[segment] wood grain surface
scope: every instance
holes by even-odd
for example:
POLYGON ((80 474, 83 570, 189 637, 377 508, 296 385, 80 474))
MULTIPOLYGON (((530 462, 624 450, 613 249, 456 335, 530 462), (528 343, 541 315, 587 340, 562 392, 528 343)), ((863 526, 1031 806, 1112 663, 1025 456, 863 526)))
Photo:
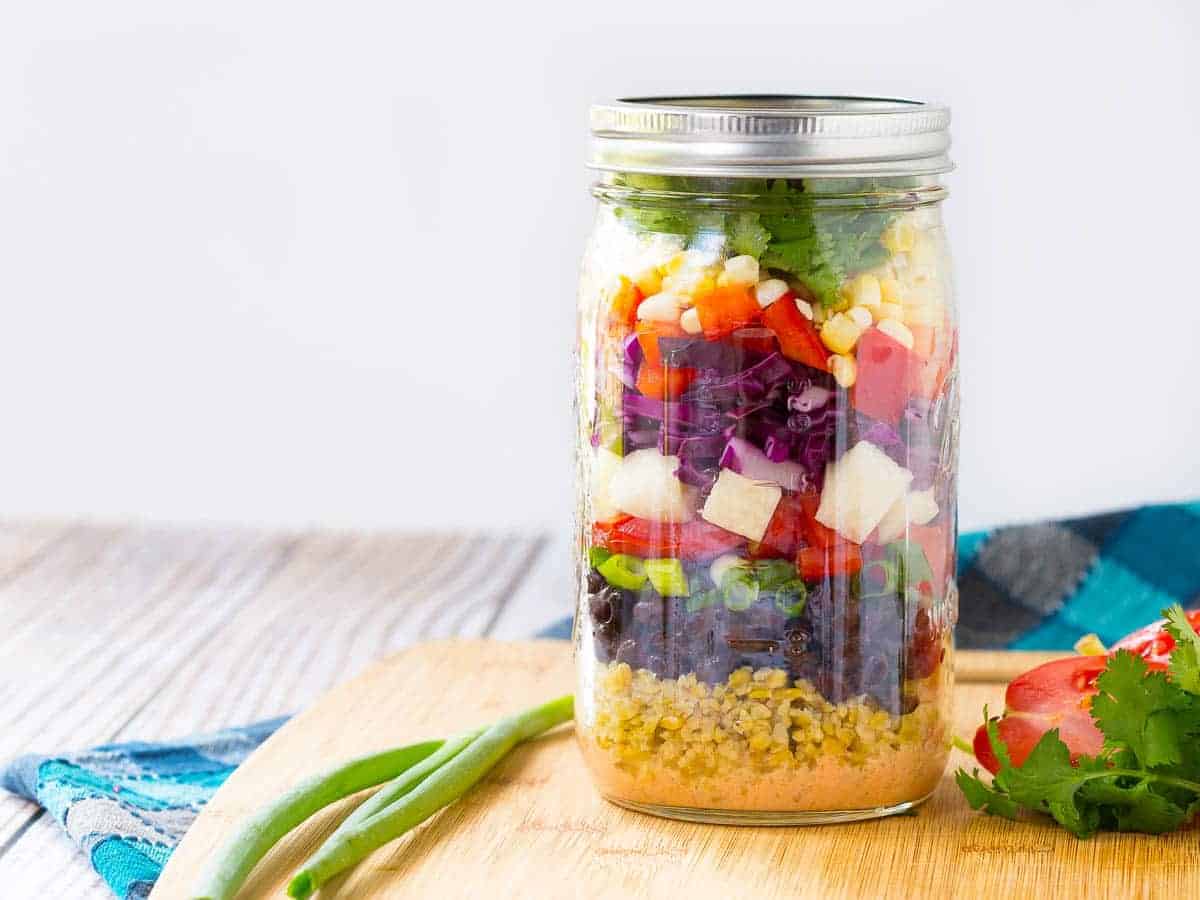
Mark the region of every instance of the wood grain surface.
MULTIPOLYGON (((11 522, 0 528, 0 763, 17 753, 61 751, 121 740, 163 740, 297 712, 329 688, 416 641, 452 635, 522 637, 570 612, 565 552, 537 534, 263 532, 223 528, 11 522)), ((35 805, 0 791, 0 895, 5 900, 111 900, 112 895, 60 828, 35 805)))
MULTIPOLYGON (((605 803, 593 790, 568 729, 516 750, 475 790, 410 835, 379 850, 359 867, 328 885, 319 897, 364 899, 413 897, 636 898, 1026 898, 1182 897, 1194 895, 1200 876, 1200 845, 1193 831, 1168 836, 1104 835, 1082 842, 1043 821, 1013 823, 971 813, 947 774, 934 797, 914 814, 872 822, 810 828, 752 828, 691 825, 630 812, 605 803)), ((300 779, 350 756, 461 730, 572 689, 570 646, 562 642, 459 641, 414 647, 333 690, 278 732, 236 771, 197 820, 164 872, 151 900, 185 899, 199 868, 237 821, 300 779)), ((243 898, 279 897, 290 874, 362 797, 333 806, 285 839, 253 874, 243 898)), ((957 688, 955 700, 956 731, 969 735, 984 704, 1001 705, 1004 685, 978 680, 985 671, 1009 672, 1008 654, 959 654, 978 678, 957 688)), ((967 761, 956 751, 950 769, 967 761)))

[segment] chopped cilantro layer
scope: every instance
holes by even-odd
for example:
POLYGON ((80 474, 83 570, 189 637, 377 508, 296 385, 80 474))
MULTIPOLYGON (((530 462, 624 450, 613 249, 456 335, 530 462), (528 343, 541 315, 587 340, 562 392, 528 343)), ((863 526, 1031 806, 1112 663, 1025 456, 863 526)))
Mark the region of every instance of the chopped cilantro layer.
POLYGON ((749 208, 744 211, 723 211, 699 205, 696 201, 711 192, 717 195, 730 190, 728 181, 718 190, 701 179, 626 174, 618 177, 617 185, 648 194, 617 207, 617 215, 644 231, 680 235, 690 240, 703 233, 724 232, 732 254, 755 256, 763 266, 783 273, 804 284, 822 305, 837 307, 839 287, 849 276, 884 262, 889 255, 879 239, 897 212, 893 209, 871 208, 865 200, 840 206, 820 206, 823 196, 842 190, 867 198, 882 191, 894 193, 901 184, 884 187, 868 182, 817 182, 749 179, 735 183, 740 205, 749 208))

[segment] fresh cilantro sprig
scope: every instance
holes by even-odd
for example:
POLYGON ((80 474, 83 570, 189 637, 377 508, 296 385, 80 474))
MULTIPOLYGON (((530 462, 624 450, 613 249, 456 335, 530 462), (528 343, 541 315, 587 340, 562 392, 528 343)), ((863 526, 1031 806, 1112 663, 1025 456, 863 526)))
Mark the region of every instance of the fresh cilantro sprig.
POLYGON ((1104 748, 1095 758, 1083 754, 1073 761, 1056 728, 1043 735, 1021 766, 1014 766, 994 720, 987 720, 986 731, 1000 767, 990 785, 960 768, 955 780, 973 809, 1014 819, 1021 809, 1049 814, 1066 829, 1082 839, 1102 830, 1131 831, 1157 834, 1179 829, 1200 810, 1200 637, 1190 625, 1182 608, 1177 604, 1163 613, 1176 644, 1170 658, 1169 673, 1150 670, 1143 659, 1124 650, 1115 654, 1097 680, 1098 693, 1093 700, 1090 712, 1104 738, 1104 748))
MULTIPOLYGON (((866 200, 844 206, 822 206, 823 196, 844 190, 866 198, 881 187, 872 183, 839 183, 816 186, 812 182, 762 179, 741 181, 736 188, 749 208, 744 211, 722 211, 689 202, 693 195, 726 190, 721 184, 701 179, 626 173, 618 178, 617 185, 638 192, 616 208, 617 215, 644 231, 681 235, 690 242, 705 233, 725 233, 731 252, 757 257, 763 266, 790 275, 803 283, 823 306, 836 307, 840 302, 838 290, 847 277, 885 262, 889 254, 881 242, 882 233, 898 213, 884 205, 868 206, 866 200)), ((894 192, 906 184, 896 180, 885 189, 894 192)))

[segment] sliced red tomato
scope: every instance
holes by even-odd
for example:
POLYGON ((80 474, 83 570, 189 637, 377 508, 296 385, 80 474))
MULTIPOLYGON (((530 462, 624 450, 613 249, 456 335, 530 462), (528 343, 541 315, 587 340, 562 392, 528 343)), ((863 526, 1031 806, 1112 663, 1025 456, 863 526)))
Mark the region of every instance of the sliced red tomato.
POLYGON ((897 427, 912 390, 912 382, 917 365, 912 354, 905 346, 877 328, 871 327, 859 338, 856 350, 857 378, 851 393, 851 403, 859 412, 897 427))
POLYGON ((643 353, 644 361, 650 365, 661 367, 663 363, 662 355, 658 342, 659 337, 685 337, 686 333, 681 326, 675 323, 657 322, 642 320, 638 320, 635 326, 639 344, 643 353))
POLYGON ((592 530, 593 544, 617 553, 623 553, 646 558, 673 557, 688 560, 708 560, 737 549, 745 543, 745 539, 704 521, 684 523, 665 523, 625 515, 611 522, 594 524, 592 530))
POLYGON ((946 577, 953 569, 955 551, 951 540, 949 523, 943 521, 935 524, 919 526, 913 525, 908 526, 908 539, 920 545, 934 575, 935 593, 939 595, 946 589, 946 577))
MULTIPOLYGON (((1130 634, 1113 644, 1109 651, 1110 655, 1120 650, 1127 650, 1143 658, 1152 666, 1164 667, 1168 665, 1170 655, 1176 644, 1175 639, 1164 628, 1165 620, 1159 620, 1130 634)), ((1194 629, 1200 630, 1200 608, 1186 612, 1187 619, 1194 629)))
POLYGON ((644 362, 639 368, 636 384, 637 390, 644 395, 657 399, 674 400, 685 392, 697 375, 697 371, 693 368, 652 366, 644 362))
POLYGON ((848 542, 827 548, 817 547, 804 547, 799 550, 796 564, 802 578, 806 581, 822 580, 830 576, 855 574, 862 569, 863 562, 860 547, 848 542))
POLYGON ((815 369, 826 371, 829 352, 822 342, 815 325, 798 310, 793 293, 787 293, 764 310, 762 314, 763 323, 774 332, 778 340, 781 353, 786 357, 815 369))
POLYGON ((621 276, 619 285, 613 296, 609 311, 608 320, 612 331, 619 334, 627 333, 636 323, 636 309, 644 297, 638 287, 625 276, 621 276))
POLYGON ((711 292, 695 296, 695 306, 705 339, 711 341, 723 339, 740 329, 753 324, 760 319, 761 309, 754 295, 748 287, 741 285, 730 285, 717 288, 711 292))
MULTIPOLYGON (((1074 760, 1081 754, 1094 755, 1103 747, 1103 736, 1092 720, 1089 712, 1091 699, 1097 693, 1096 680, 1108 662, 1107 656, 1076 656, 1043 664, 1021 675, 1010 683, 1006 692, 1006 709, 996 726, 1014 765, 1021 766, 1044 733, 1058 727, 1061 739, 1066 743, 1074 760)), ((999 763, 991 747, 986 727, 981 725, 973 739, 976 758, 991 772, 998 772, 999 763)))

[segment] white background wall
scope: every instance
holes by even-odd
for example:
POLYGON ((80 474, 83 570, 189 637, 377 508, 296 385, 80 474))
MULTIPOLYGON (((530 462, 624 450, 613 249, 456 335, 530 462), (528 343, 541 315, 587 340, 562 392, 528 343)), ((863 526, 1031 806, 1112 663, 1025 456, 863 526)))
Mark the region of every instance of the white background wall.
POLYGON ((0 387, 4 401, 0 511, 27 514, 382 526, 563 526, 568 511, 568 384, 575 273, 591 212, 584 161, 586 104, 604 96, 717 90, 870 93, 942 98, 953 106, 956 163, 948 215, 958 262, 965 389, 961 506, 964 526, 1200 494, 1199 276, 1200 238, 1200 11, 1190 0, 1130 3, 968 2, 549 4, 541 10, 503 5, 321 3, 13 3, 0 32, 0 387))

